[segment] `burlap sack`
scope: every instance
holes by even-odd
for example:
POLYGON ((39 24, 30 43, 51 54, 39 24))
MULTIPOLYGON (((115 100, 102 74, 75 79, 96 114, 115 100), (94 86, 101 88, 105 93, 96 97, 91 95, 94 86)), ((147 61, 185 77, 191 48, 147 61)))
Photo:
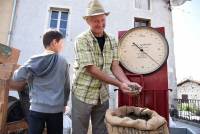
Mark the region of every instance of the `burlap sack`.
POLYGON ((120 107, 114 110, 110 110, 112 109, 107 110, 105 118, 105 122, 107 126, 109 134, 132 134, 139 133, 146 134, 144 133, 153 134, 169 134, 166 120, 155 112, 155 111, 145 108, 136 107, 132 106, 122 106, 124 107, 120 107), (127 116, 131 113, 132 115, 134 112, 134 116, 137 117, 138 117, 138 119, 134 119, 127 116), (139 118, 143 116, 145 116, 149 118, 147 119, 141 119, 139 118))

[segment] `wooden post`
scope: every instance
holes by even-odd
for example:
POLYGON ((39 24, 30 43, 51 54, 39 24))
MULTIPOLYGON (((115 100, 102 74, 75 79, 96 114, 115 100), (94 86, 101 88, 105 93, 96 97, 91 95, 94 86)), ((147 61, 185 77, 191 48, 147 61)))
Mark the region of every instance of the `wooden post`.
POLYGON ((6 127, 7 113, 8 98, 9 88, 9 80, 12 75, 13 70, 14 68, 14 64, 0 64, 0 134, 4 134, 5 132, 6 127))

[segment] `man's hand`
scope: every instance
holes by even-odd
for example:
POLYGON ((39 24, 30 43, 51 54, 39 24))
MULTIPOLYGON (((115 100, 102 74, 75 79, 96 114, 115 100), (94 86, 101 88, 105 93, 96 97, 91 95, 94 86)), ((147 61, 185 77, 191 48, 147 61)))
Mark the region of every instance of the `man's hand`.
POLYGON ((123 93, 128 94, 130 95, 132 92, 128 86, 129 85, 125 83, 121 83, 119 86, 119 91, 120 89, 123 93))
POLYGON ((131 88, 132 94, 133 95, 139 95, 142 90, 143 86, 142 88, 138 83, 132 82, 128 82, 128 87, 131 88))
POLYGON ((143 87, 137 83, 135 82, 127 82, 127 84, 132 86, 136 89, 134 90, 139 90, 137 91, 141 92, 143 87))
POLYGON ((130 95, 137 95, 141 92, 142 88, 138 83, 132 82, 128 82, 126 83, 121 83, 119 87, 120 90, 124 93, 130 95))

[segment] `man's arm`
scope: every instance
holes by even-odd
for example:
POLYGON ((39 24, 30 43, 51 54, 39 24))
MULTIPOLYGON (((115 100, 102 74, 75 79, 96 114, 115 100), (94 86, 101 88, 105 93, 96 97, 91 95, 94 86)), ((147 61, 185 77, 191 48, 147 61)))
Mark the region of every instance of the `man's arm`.
POLYGON ((89 74, 90 73, 91 76, 95 78, 105 82, 105 83, 114 85, 118 87, 120 86, 121 82, 119 80, 115 79, 114 79, 102 71, 97 67, 94 65, 88 65, 90 66, 86 66, 86 70, 89 74))
POLYGON ((122 69, 119 65, 119 62, 116 60, 115 59, 112 63, 111 68, 111 70, 115 77, 119 80, 125 83, 129 83, 130 81, 129 80, 124 73, 122 69))
POLYGON ((119 81, 120 80, 115 79, 111 77, 107 74, 99 69, 99 68, 94 65, 89 65, 85 67, 87 72, 93 77, 100 80, 105 82, 105 83, 114 85, 118 87, 119 87, 120 90, 122 90, 122 92, 127 93, 131 93, 127 84, 119 81))
POLYGON ((132 82, 127 78, 122 69, 119 65, 119 61, 115 60, 112 62, 111 69, 115 77, 119 80, 129 85, 133 85, 137 87, 140 92, 142 89, 142 88, 138 83, 132 82))

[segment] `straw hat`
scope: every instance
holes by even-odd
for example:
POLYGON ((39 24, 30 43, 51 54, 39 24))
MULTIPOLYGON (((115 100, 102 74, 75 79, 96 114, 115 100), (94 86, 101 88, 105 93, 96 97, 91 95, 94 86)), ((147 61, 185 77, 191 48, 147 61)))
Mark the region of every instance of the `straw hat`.
POLYGON ((90 16, 93 16, 105 14, 106 16, 109 15, 109 12, 105 12, 104 8, 103 7, 99 1, 97 0, 90 0, 90 3, 89 1, 88 6, 86 10, 86 15, 82 17, 85 19, 90 16))

